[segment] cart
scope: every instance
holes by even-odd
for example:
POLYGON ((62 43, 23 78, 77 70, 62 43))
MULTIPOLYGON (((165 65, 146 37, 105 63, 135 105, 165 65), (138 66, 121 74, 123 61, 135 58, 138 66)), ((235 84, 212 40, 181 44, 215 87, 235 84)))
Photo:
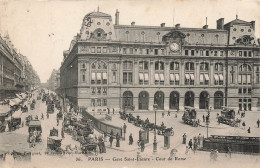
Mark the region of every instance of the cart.
POLYGON ((61 147, 62 138, 60 138, 56 136, 51 136, 47 137, 47 150, 51 150, 52 153, 54 151, 60 154, 64 153, 63 152, 62 148, 61 147))
POLYGON ((98 143, 96 141, 95 137, 91 134, 87 137, 85 137, 84 141, 81 142, 81 147, 82 153, 87 154, 91 152, 94 152, 96 156, 97 154, 98 156, 98 143))
POLYGON ((29 126, 28 131, 29 135, 28 140, 29 143, 36 142, 40 142, 41 140, 41 132, 42 134, 41 122, 38 120, 31 120, 29 123, 28 128, 29 126))

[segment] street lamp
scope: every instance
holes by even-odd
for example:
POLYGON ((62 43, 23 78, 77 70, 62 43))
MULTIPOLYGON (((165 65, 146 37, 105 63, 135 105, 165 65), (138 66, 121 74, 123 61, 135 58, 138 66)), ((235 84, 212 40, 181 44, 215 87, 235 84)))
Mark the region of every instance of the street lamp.
POLYGON ((208 114, 206 118, 207 134, 207 139, 208 137, 208 127, 210 120, 210 110, 209 103, 210 97, 208 94, 207 101, 207 106, 208 114))
POLYGON ((156 110, 158 109, 158 105, 156 104, 153 105, 153 106, 155 114, 155 120, 154 133, 154 138, 153 149, 153 153, 156 153, 157 152, 157 148, 156 135, 156 110))

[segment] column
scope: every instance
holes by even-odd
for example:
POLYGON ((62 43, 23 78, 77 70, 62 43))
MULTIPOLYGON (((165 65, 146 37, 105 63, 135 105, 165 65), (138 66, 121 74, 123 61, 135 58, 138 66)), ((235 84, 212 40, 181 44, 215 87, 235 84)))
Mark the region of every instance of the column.
POLYGON ((180 67, 180 86, 183 86, 184 84, 184 82, 185 78, 184 80, 185 76, 185 65, 184 60, 181 60, 180 67))
POLYGON ((165 65, 164 76, 165 74, 164 78, 165 82, 164 80, 165 84, 165 85, 169 85, 170 83, 169 84, 170 72, 169 74, 170 70, 170 66, 169 63, 170 65, 169 60, 165 60, 165 65))
POLYGON ((150 85, 154 85, 154 73, 155 75, 154 68, 154 64, 155 64, 154 60, 151 60, 150 63, 150 75, 149 73, 150 77, 150 85))
POLYGON ((210 62, 210 65, 209 72, 210 79, 209 83, 210 81, 210 86, 214 86, 214 79, 215 81, 214 72, 214 62, 210 62))
POLYGON ((195 86, 199 86, 200 84, 200 63, 196 61, 195 66, 195 70, 194 77, 195 79, 194 78, 195 82, 195 86))
POLYGON ((134 60, 133 63, 134 63, 133 66, 134 67, 133 72, 133 78, 134 82, 133 80, 134 85, 139 85, 139 73, 138 60, 134 60))

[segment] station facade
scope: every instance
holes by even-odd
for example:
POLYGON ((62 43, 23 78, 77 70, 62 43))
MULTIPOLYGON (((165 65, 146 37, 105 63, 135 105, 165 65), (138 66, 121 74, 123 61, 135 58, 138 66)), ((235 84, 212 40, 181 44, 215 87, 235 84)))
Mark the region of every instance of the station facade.
POLYGON ((173 27, 166 27, 164 22, 158 26, 137 26, 134 21, 129 25, 119 25, 119 12, 116 11, 114 25, 111 15, 97 11, 87 14, 84 18, 80 32, 72 41, 69 50, 64 51, 64 58, 60 70, 60 90, 63 97, 69 99, 75 106, 86 107, 90 110, 107 110, 107 108, 124 109, 136 111, 152 111, 154 103, 158 105, 158 110, 181 110, 186 106, 192 106, 199 109, 219 109, 223 106, 233 107, 237 109, 249 111, 258 109, 260 101, 260 48, 255 35, 255 22, 244 21, 237 18, 225 25, 223 18, 216 21, 217 25, 216 29, 209 29, 207 24, 200 28, 182 28, 179 23, 173 27))

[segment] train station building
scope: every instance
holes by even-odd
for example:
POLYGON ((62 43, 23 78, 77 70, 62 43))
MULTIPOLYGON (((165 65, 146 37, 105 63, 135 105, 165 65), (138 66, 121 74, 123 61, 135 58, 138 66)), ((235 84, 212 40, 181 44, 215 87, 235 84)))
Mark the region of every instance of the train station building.
POLYGON ((158 105, 158 110, 181 110, 186 106, 192 106, 198 109, 206 109, 210 107, 214 109, 220 109, 222 105, 248 111, 259 109, 260 99, 260 47, 255 35, 255 21, 242 21, 237 17, 233 20, 225 24, 223 18, 216 20, 216 29, 209 29, 207 24, 199 28, 186 28, 177 23, 174 27, 168 27, 163 23, 157 26, 137 26, 134 21, 129 25, 119 25, 119 11, 116 11, 114 22, 111 15, 98 11, 88 13, 83 19, 80 31, 72 40, 69 50, 64 51, 64 58, 60 70, 60 89, 63 97, 79 107, 87 107, 89 111, 100 110, 105 111, 109 108, 133 110, 138 111, 152 111, 154 103, 158 105))

